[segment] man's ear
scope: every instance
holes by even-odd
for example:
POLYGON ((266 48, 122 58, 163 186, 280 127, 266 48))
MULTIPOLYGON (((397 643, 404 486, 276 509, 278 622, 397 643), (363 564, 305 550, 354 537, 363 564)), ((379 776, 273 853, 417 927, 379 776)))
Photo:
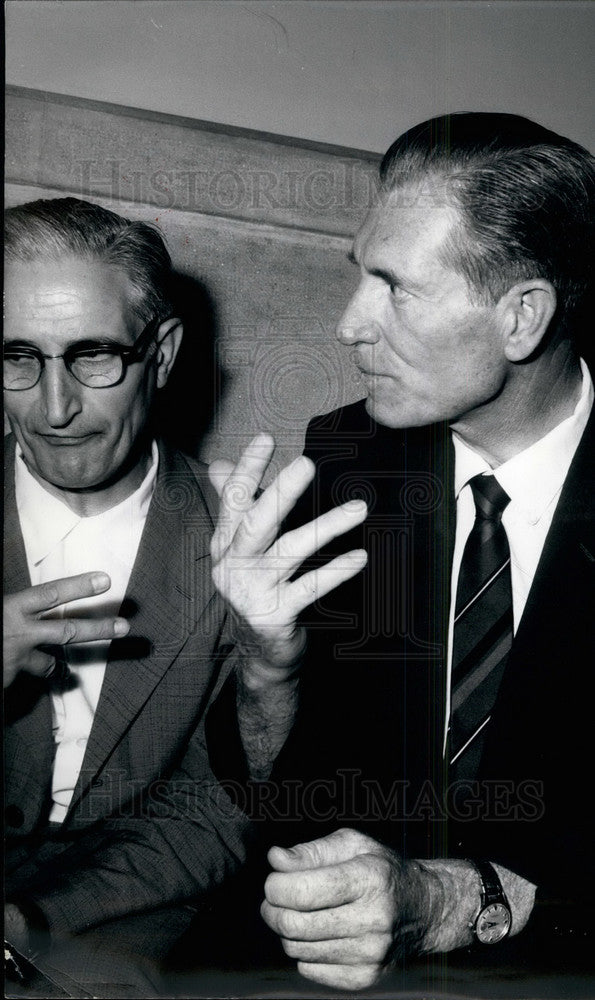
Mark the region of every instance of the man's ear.
POLYGON ((179 349, 181 345, 183 333, 183 325, 180 319, 171 316, 160 324, 156 336, 156 340, 159 344, 156 360, 157 370, 157 387, 161 389, 165 386, 174 364, 179 349))
POLYGON ((499 305, 504 309, 505 323, 505 355, 510 362, 521 362, 527 360, 539 347, 546 333, 556 310, 557 300, 556 292, 552 284, 544 279, 535 278, 521 282, 512 287, 501 299, 499 305))

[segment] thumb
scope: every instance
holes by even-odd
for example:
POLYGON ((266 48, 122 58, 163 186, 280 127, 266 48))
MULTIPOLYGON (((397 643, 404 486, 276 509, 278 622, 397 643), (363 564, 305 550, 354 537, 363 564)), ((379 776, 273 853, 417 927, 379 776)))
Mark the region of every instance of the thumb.
POLYGON ((268 853, 268 861, 276 871, 287 872, 308 870, 348 861, 359 855, 378 852, 379 845, 369 837, 357 831, 344 828, 325 837, 289 848, 272 847, 268 853))
POLYGON ((208 471, 209 479, 220 498, 226 483, 234 469, 234 464, 230 460, 224 459, 216 459, 208 466, 208 471))

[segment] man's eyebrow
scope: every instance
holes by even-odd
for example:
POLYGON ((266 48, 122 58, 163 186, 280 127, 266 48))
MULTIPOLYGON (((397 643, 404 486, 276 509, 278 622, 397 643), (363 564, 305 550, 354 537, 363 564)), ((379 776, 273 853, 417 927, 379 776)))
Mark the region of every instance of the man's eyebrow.
MULTIPOLYGON (((370 275, 380 278, 390 285, 400 285, 404 284, 403 278, 395 272, 384 268, 377 267, 375 268, 366 268, 366 269, 370 275)), ((353 249, 347 253, 347 260, 351 263, 359 266, 359 262, 353 249)))
MULTIPOLYGON (((126 344, 112 336, 99 334, 94 336, 80 337, 68 342, 62 350, 66 351, 80 346, 93 345, 123 348, 127 349, 133 345, 126 344)), ((40 345, 25 338, 14 337, 3 341, 3 349, 19 347, 32 349, 44 353, 40 345)))
POLYGON ((369 273, 373 276, 378 277, 390 285, 394 284, 399 285, 403 285, 403 278, 395 272, 384 268, 377 267, 375 268, 370 268, 369 273))
POLYGON ((39 350, 38 345, 24 338, 19 338, 13 337, 12 339, 3 339, 3 348, 24 347, 32 349, 39 350))

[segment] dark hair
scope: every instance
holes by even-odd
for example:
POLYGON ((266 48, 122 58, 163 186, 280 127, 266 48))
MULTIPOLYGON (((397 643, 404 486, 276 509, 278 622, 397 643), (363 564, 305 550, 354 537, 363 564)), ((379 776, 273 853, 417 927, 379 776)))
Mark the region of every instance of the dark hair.
POLYGON ((155 316, 162 320, 171 314, 170 286, 171 282, 171 259, 160 232, 148 223, 128 220, 98 205, 74 198, 39 199, 8 209, 5 213, 5 255, 8 260, 30 261, 43 256, 56 257, 67 255, 96 258, 121 269, 126 273, 137 295, 131 306, 142 320, 147 322, 155 316))
POLYGON ((538 277, 548 280, 555 287, 558 300, 557 327, 568 327, 585 307, 592 293, 593 243, 593 210, 595 190, 595 159, 583 147, 525 118, 515 115, 495 113, 463 113, 440 116, 416 126, 399 137, 385 154, 380 167, 381 187, 387 191, 434 180, 441 184, 449 203, 458 210, 461 222, 454 230, 446 250, 449 265, 462 274, 482 301, 496 301, 517 281, 538 277))

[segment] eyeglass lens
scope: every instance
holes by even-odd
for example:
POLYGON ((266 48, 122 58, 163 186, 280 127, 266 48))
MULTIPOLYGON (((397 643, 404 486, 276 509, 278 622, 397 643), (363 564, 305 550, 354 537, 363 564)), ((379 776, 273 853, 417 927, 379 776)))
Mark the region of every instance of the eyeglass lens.
MULTIPOLYGON (((81 384, 95 388, 108 387, 119 382, 123 374, 124 361, 120 353, 104 350, 74 352, 64 356, 65 365, 71 373, 81 384)), ((32 388, 39 380, 43 366, 43 358, 35 353, 21 353, 14 351, 4 355, 4 388, 12 390, 32 388)))

